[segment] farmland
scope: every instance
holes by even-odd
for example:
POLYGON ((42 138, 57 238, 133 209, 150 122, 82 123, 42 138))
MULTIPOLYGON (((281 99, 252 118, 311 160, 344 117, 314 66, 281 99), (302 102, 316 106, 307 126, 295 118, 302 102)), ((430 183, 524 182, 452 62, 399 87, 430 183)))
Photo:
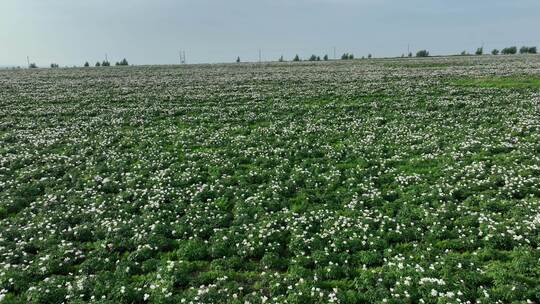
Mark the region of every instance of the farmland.
POLYGON ((288 63, 48 69, 0 71, 0 302, 10 303, 502 303, 540 303, 540 55, 517 56, 482 56, 288 63))

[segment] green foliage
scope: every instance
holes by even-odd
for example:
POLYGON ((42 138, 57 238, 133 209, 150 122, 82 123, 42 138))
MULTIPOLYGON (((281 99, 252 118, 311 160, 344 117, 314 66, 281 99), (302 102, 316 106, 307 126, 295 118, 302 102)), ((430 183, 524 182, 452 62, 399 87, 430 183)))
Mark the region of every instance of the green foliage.
POLYGON ((506 55, 512 55, 517 53, 517 47, 513 46, 511 47, 509 47, 502 49, 501 54, 506 55))
POLYGON ((181 242, 180 247, 176 252, 176 256, 180 259, 184 260, 191 261, 203 260, 207 258, 208 254, 208 245, 205 244, 205 242, 197 240, 190 240, 181 242))
POLYGON ((479 47, 481 48, 477 48, 476 52, 475 50, 475 55, 483 55, 483 47, 479 47))
POLYGON ((264 269, 270 270, 274 270, 283 271, 287 269, 288 260, 283 257, 279 256, 278 254, 271 252, 269 252, 264 255, 261 260, 261 267, 262 265, 264 269))
POLYGON ((518 89, 536 89, 540 88, 540 77, 535 76, 531 77, 515 76, 509 76, 505 77, 493 77, 471 78, 457 79, 459 80, 454 81, 455 84, 463 86, 472 86, 488 88, 495 88, 518 89))
POLYGON ((354 55, 351 53, 344 53, 341 57, 342 60, 352 60, 354 59, 354 55))
POLYGON ((537 52, 537 48, 535 47, 531 47, 523 46, 519 49, 519 53, 522 54, 536 54, 537 52))
POLYGON ((129 65, 128 61, 124 58, 122 61, 118 62, 117 61, 115 65, 118 66, 127 66, 129 65))
POLYGON ((416 53, 416 57, 427 57, 429 56, 429 52, 426 50, 421 50, 416 53))

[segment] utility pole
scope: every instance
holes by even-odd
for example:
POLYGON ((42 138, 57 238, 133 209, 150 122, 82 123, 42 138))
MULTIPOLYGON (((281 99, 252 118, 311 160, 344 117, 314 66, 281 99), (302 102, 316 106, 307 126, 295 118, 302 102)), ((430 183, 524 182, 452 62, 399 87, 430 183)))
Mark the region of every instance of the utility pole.
POLYGON ((108 56, 106 52, 105 57, 105 62, 108 62, 108 56))
POLYGON ((180 64, 186 64, 186 57, 185 52, 186 51, 183 50, 179 51, 180 60, 180 64))
POLYGON ((29 56, 27 56, 27 67, 30 68, 30 63, 29 56))
POLYGON ((333 58, 334 60, 337 59, 336 56, 336 47, 333 47, 333 58))

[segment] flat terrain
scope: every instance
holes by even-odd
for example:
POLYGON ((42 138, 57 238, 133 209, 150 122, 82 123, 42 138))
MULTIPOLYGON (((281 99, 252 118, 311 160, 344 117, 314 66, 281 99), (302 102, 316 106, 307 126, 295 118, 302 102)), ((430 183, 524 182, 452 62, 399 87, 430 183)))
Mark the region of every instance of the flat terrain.
POLYGON ((0 71, 0 299, 7 303, 399 303, 540 303, 540 56, 516 55, 289 63, 92 68, 0 71))

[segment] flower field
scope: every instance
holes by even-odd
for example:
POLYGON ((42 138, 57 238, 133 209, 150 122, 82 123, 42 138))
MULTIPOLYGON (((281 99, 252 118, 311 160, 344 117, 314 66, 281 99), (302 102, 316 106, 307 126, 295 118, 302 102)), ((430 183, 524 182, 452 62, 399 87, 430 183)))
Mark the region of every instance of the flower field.
POLYGON ((470 303, 540 303, 540 56, 483 56, 287 63, 51 69, 0 71, 0 303, 470 303))

